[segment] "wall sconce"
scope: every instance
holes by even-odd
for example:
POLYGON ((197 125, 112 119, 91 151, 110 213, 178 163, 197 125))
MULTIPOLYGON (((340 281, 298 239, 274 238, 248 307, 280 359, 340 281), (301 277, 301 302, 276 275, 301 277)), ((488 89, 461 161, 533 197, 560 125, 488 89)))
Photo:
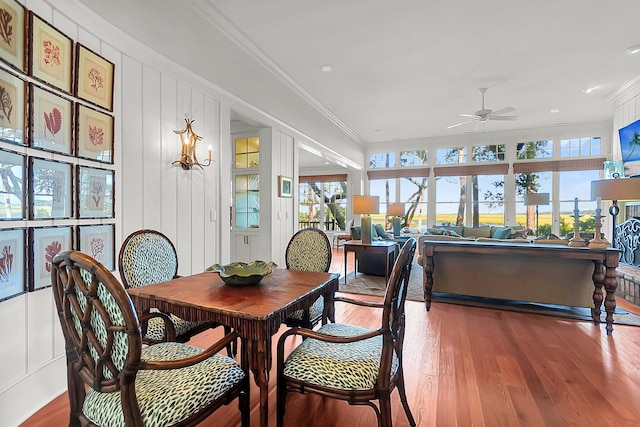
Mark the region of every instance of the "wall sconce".
POLYGON ((192 124, 195 120, 191 120, 187 117, 185 117, 186 126, 184 130, 177 130, 173 131, 180 136, 181 146, 181 152, 180 159, 172 162, 172 165, 179 163, 183 170, 191 170, 194 166, 198 166, 202 169, 210 165, 212 161, 212 148, 210 144, 208 147, 208 160, 204 163, 200 163, 197 158, 196 153, 196 148, 198 141, 202 140, 202 137, 196 134, 192 129, 192 124))
POLYGON ((393 233, 394 237, 399 237, 401 233, 401 216, 404 216, 405 212, 405 208, 404 203, 395 203, 393 204, 389 204, 387 210, 388 215, 393 216, 392 221, 393 229, 393 233))
POLYGON ((369 196, 355 195, 353 199, 353 214, 362 214, 361 221, 361 239, 363 244, 371 244, 372 228, 371 218, 370 214, 377 214, 379 211, 379 196, 369 196))

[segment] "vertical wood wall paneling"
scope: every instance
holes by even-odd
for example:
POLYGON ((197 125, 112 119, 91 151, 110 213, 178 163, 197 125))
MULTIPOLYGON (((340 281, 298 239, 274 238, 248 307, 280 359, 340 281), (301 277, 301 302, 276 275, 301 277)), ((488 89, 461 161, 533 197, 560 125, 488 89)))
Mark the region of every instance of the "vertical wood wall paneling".
POLYGON ((230 208, 232 204, 231 175, 231 170, 233 159, 233 154, 230 125, 230 105, 226 102, 222 101, 219 107, 220 113, 220 132, 219 155, 216 166, 220 169, 216 176, 219 180, 219 188, 220 190, 219 197, 215 199, 218 204, 217 221, 217 229, 220 234, 220 243, 218 246, 219 254, 217 258, 219 263, 224 264, 231 262, 231 221, 230 208))
MULTIPOLYGON (((177 236, 177 200, 178 188, 177 184, 178 176, 182 171, 179 165, 170 165, 174 160, 179 159, 181 148, 178 136, 173 132, 180 128, 184 122, 184 112, 179 113, 177 109, 177 82, 165 75, 161 75, 161 125, 162 161, 161 168, 164 173, 162 184, 162 198, 159 202, 160 210, 159 215, 161 219, 161 230, 175 245, 177 236)), ((180 261, 180 255, 178 251, 178 258, 180 261)))
MULTIPOLYGON (((28 293, 27 324, 27 371, 31 372, 35 371, 40 367, 47 364, 53 358, 61 355, 61 353, 55 354, 54 338, 53 329, 45 326, 51 324, 51 320, 56 312, 54 308, 53 293, 51 287, 28 293)), ((52 326, 61 329, 55 322, 52 326)))
POLYGON ((125 236, 134 231, 144 227, 143 214, 144 207, 143 196, 145 185, 142 164, 143 166, 144 146, 142 124, 143 76, 141 63, 130 57, 124 55, 122 66, 123 71, 122 104, 122 122, 123 141, 122 142, 121 179, 123 183, 122 189, 121 200, 124 207, 121 219, 123 226, 123 235, 125 236))
MULTIPOLYGON (((25 294, 2 302, 0 313, 0 320, 3 325, 11 325, 11 327, 4 327, 0 328, 0 339, 4 343, 11 343, 2 347, 2 359, 3 369, 0 369, 0 389, 3 389, 16 381, 27 373, 28 348, 27 345, 27 309, 29 300, 25 294)), ((0 399, 5 399, 4 394, 0 394, 0 399)))
MULTIPOLYGON (((177 167, 176 221, 176 229, 177 235, 174 241, 179 259, 179 275, 187 275, 191 274, 191 249, 192 191, 193 174, 189 171, 177 167)), ((177 88, 177 99, 176 108, 177 116, 175 122, 177 126, 175 129, 183 129, 185 124, 184 119, 186 113, 192 120, 195 112, 192 109, 192 90, 178 81, 177 88)), ((176 142, 179 137, 176 135, 176 142)))
POLYGON ((142 170, 144 187, 143 188, 143 203, 142 220, 145 228, 160 230, 162 226, 161 217, 158 213, 159 203, 162 199, 162 190, 163 174, 167 168, 162 162, 161 122, 160 124, 161 110, 160 73, 143 65, 142 72, 142 131, 143 139, 142 160, 139 166, 142 170))
POLYGON ((218 226, 219 222, 219 201, 220 187, 219 170, 221 162, 220 157, 220 103, 216 100, 206 96, 204 108, 205 114, 205 120, 203 124, 205 138, 200 151, 204 155, 208 155, 208 146, 211 145, 212 151, 212 163, 206 170, 204 177, 204 189, 203 196, 204 200, 203 221, 202 227, 204 240, 203 256, 205 268, 214 263, 219 263, 220 234, 218 226), (215 211, 216 221, 211 221, 215 211))
MULTIPOLYGON (((204 264, 204 252, 205 238, 203 225, 206 207, 205 198, 205 177, 209 172, 209 168, 201 168, 196 166, 192 170, 184 172, 190 175, 191 181, 191 206, 190 227, 188 233, 190 237, 190 247, 191 253, 188 261, 190 264, 190 274, 202 272, 204 264)), ((201 162, 205 160, 207 156, 207 141, 211 139, 209 134, 207 134, 205 124, 209 119, 208 115, 205 109, 205 98, 202 93, 192 89, 191 92, 191 110, 190 118, 194 120, 193 127, 194 132, 203 138, 196 146, 196 154, 199 161, 201 162)))

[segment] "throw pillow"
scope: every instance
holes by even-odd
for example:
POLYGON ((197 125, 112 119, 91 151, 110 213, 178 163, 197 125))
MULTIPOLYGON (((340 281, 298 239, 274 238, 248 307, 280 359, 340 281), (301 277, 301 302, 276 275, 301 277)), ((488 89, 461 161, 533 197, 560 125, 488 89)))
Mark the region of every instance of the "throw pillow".
POLYGON ((374 224, 373 227, 375 231, 376 235, 377 238, 378 236, 381 240, 385 238, 386 236, 386 232, 381 224, 374 224))
POLYGON ((444 229, 440 228, 432 228, 428 230, 427 229, 427 234, 434 235, 444 235, 445 231, 444 229))
POLYGON ((493 235, 494 240, 495 239, 508 239, 512 233, 513 231, 511 227, 506 227, 504 228, 500 228, 496 229, 493 235))
POLYGON ((452 230, 446 230, 444 233, 444 235, 449 236, 458 237, 462 237, 456 231, 452 230))

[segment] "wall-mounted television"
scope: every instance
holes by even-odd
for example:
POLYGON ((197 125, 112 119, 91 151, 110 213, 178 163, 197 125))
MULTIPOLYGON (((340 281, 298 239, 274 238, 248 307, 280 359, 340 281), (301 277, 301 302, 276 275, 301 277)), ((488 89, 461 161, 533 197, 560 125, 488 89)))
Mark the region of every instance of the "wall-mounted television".
POLYGON ((638 120, 624 127, 619 129, 619 138, 620 142, 622 159, 624 166, 625 176, 631 177, 640 175, 640 120, 638 120))

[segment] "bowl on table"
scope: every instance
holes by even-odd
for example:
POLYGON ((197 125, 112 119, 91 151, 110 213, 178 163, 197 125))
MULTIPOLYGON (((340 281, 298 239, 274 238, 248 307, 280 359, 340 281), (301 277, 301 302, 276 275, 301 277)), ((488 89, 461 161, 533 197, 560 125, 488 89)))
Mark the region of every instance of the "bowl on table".
POLYGON ((246 285, 253 285, 257 284, 267 275, 271 273, 273 268, 278 266, 272 261, 267 262, 256 260, 249 263, 241 262, 233 262, 227 265, 213 264, 204 271, 218 273, 223 281, 227 284, 239 286, 246 285))

